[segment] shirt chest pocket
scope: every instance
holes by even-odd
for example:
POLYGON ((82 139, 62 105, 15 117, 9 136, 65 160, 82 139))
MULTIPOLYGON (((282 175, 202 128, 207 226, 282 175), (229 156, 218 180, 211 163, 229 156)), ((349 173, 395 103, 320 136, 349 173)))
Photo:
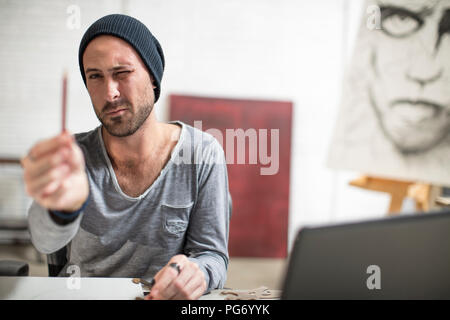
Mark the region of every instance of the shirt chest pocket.
POLYGON ((188 228, 189 216, 194 202, 190 202, 190 203, 178 205, 168 204, 166 203, 161 205, 161 209, 163 213, 163 229, 165 233, 169 236, 174 237, 182 237, 187 229, 188 228))

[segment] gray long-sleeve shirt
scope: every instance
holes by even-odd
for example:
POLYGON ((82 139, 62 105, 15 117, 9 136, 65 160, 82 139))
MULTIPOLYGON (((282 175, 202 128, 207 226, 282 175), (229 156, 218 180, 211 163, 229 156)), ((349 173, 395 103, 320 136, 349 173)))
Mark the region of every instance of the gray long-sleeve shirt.
POLYGON ((92 131, 76 135, 76 139, 84 154, 90 189, 90 200, 84 211, 72 222, 64 226, 54 222, 46 209, 33 202, 29 210, 28 221, 33 244, 41 253, 50 254, 66 246, 67 250, 66 257, 68 262, 58 276, 69 276, 66 267, 77 264, 83 277, 138 277, 150 279, 176 254, 186 254, 191 261, 196 262, 204 273, 209 290, 223 287, 225 282, 228 262, 228 247, 229 222, 231 215, 231 198, 229 194, 227 172, 223 149, 217 141, 210 135, 180 122, 176 122, 181 127, 181 134, 168 162, 152 185, 140 196, 135 198, 127 195, 121 190, 104 145, 100 127, 92 131))

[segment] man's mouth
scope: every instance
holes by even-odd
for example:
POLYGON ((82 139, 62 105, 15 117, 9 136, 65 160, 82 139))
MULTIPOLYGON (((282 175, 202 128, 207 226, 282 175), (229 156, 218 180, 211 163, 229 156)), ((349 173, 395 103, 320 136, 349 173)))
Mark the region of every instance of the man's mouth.
POLYGON ((444 107, 436 103, 424 100, 419 100, 399 99, 401 100, 396 100, 390 104, 392 111, 399 116, 406 122, 410 124, 417 124, 422 123, 435 118, 439 116, 444 109, 444 107))
POLYGON ((106 115, 111 116, 118 116, 123 114, 127 109, 125 108, 120 108, 118 109, 112 110, 107 112, 106 115))

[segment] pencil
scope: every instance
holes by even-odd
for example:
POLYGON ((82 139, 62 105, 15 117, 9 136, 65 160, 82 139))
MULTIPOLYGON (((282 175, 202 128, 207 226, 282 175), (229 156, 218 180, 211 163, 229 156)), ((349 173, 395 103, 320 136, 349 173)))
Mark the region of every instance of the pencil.
POLYGON ((66 130, 66 118, 67 104, 66 106, 67 100, 67 81, 68 75, 66 70, 63 75, 63 82, 62 101, 62 132, 65 132, 66 130))

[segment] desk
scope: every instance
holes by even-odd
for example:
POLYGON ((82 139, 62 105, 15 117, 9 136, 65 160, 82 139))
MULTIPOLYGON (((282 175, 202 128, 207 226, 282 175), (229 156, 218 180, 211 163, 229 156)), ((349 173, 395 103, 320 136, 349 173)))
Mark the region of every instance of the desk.
POLYGON ((140 284, 135 284, 128 278, 79 278, 47 277, 0 277, 0 299, 11 300, 129 300, 133 300, 137 297, 144 297, 142 288, 140 284), (76 285, 76 280, 79 280, 79 289, 76 285))
MULTIPOLYGON (((133 300, 144 297, 144 292, 141 284, 137 284, 133 283, 131 278, 96 278, 92 277, 80 278, 48 277, 0 277, 0 300, 133 300), (78 281, 79 288, 76 281, 78 281)), ((230 290, 213 290, 208 294, 204 295, 198 300, 225 300, 229 295, 221 294, 230 290)), ((246 290, 235 290, 237 292, 246 290)))

